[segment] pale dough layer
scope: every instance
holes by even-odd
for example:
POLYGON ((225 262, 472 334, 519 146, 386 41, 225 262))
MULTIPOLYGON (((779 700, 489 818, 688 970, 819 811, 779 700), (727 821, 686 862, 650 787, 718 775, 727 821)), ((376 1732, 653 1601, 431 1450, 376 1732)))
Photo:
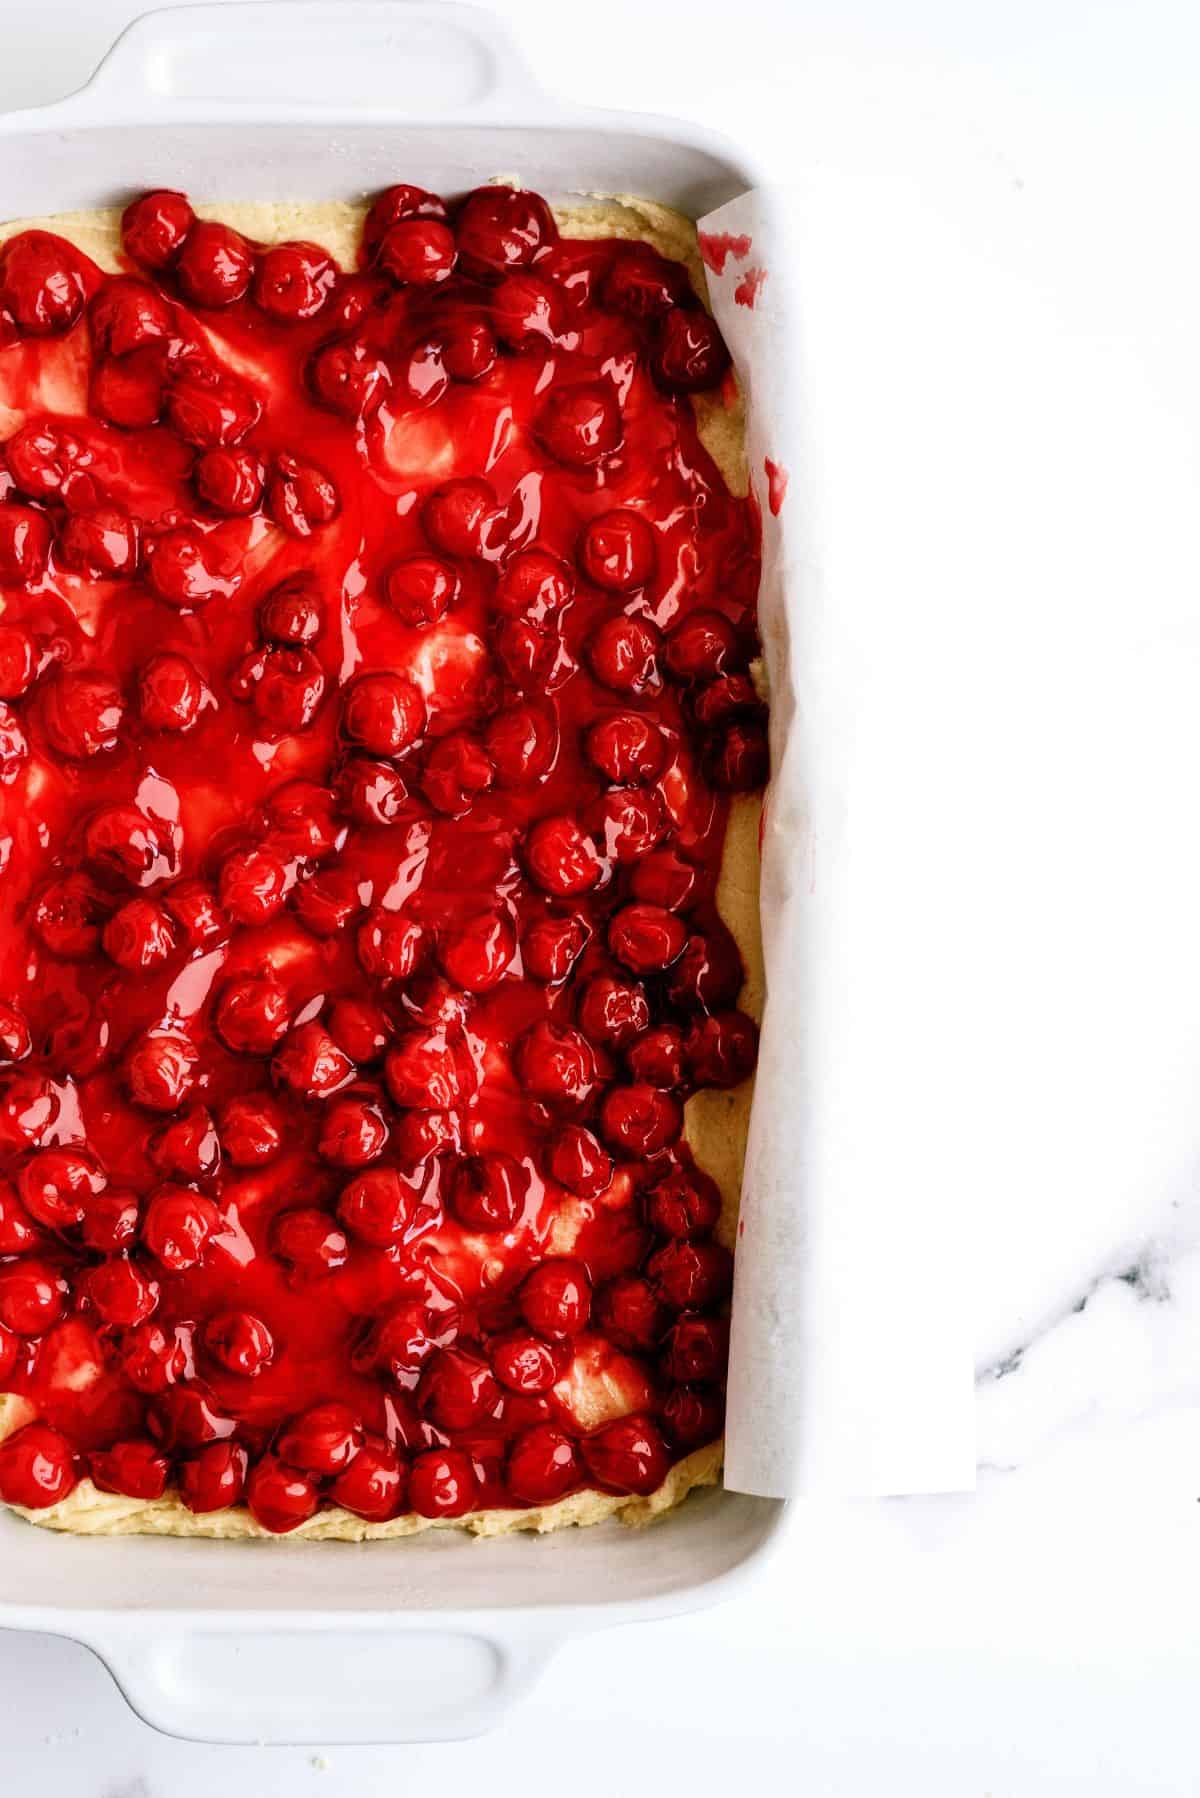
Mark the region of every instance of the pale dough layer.
MULTIPOLYGON (((409 1515, 375 1525, 341 1509, 325 1509, 283 1538, 264 1530, 243 1506, 197 1517, 172 1494, 151 1502, 101 1492, 85 1478, 61 1504, 35 1511, 11 1507, 41 1526, 87 1535, 149 1534, 234 1539, 365 1541, 406 1537, 437 1528, 460 1528, 477 1537, 595 1524, 615 1515, 634 1527, 655 1520, 680 1503, 693 1488, 718 1483, 724 1447, 718 1440, 676 1463, 661 1486, 649 1497, 618 1496, 587 1489, 549 1506, 520 1510, 495 1509, 445 1521, 409 1515)), ((758 910, 760 798, 756 795, 733 796, 717 894, 718 910, 738 943, 747 973, 739 1004, 760 1020, 765 992, 758 910)), ((718 1184, 723 1199, 717 1237, 733 1249, 752 1087, 750 1079, 732 1091, 705 1090, 691 1097, 685 1109, 685 1137, 697 1162, 718 1184)), ((685 264, 697 292, 706 299, 706 287, 694 224, 683 215, 649 200, 624 196, 553 210, 562 235, 582 239, 610 237, 647 241, 667 257, 685 264)), ((344 268, 354 268, 365 205, 348 202, 199 204, 198 214, 222 220, 260 243, 302 239, 324 246, 344 268)), ((701 439, 734 494, 748 491, 742 400, 729 405, 721 395, 697 395, 693 400, 701 439)), ((104 270, 119 269, 119 208, 0 223, 0 242, 29 227, 52 230, 72 241, 104 270)), ((30 1406, 16 1395, 0 1395, 0 1440, 30 1420, 30 1406)))

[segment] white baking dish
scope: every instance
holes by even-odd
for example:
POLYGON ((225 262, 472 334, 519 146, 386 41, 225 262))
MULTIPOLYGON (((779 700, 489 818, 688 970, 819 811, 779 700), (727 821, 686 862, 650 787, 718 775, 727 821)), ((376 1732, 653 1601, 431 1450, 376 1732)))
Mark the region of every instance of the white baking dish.
MULTIPOLYGON (((312 1743, 406 1741, 463 1737, 487 1728, 569 1633, 708 1605, 744 1579, 781 1533, 780 1503, 708 1491, 649 1532, 617 1526, 479 1543, 443 1530, 391 1545, 237 1544, 144 1538, 94 1540, 52 1535, 0 1514, 0 1626, 66 1634, 102 1656, 139 1715, 170 1733, 207 1741, 312 1743)), ((402 178, 450 194, 507 171, 554 199, 570 193, 644 193, 699 216, 756 183, 746 161, 709 133, 666 120, 564 109, 540 93, 492 17, 457 5, 302 2, 185 8, 151 14, 131 26, 81 93, 53 106, 0 118, 0 217, 28 216, 115 203, 159 184, 211 199, 324 199, 363 193, 402 178)))

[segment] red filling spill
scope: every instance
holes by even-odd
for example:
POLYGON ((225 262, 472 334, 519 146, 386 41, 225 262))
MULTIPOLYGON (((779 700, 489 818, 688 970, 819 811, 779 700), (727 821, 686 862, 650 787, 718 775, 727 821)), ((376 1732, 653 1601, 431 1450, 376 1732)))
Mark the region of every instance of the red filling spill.
POLYGON ((167 192, 143 196, 124 215, 128 273, 110 279, 59 237, 27 231, 0 250, 0 392, 9 420, 0 477, 0 1156, 0 1388, 29 1397, 39 1417, 0 1446, 0 1498, 36 1507, 61 1499, 85 1471, 103 1488, 151 1499, 173 1486, 197 1513, 244 1501, 267 1528, 287 1531, 330 1502, 373 1520, 541 1504, 584 1486, 642 1494, 721 1427, 731 1258, 712 1238, 719 1198, 681 1140, 682 1102, 698 1087, 736 1084, 754 1065, 756 1030, 736 1008, 742 966, 713 904, 729 795, 766 778, 764 721, 746 670, 756 647, 757 528, 700 445, 687 395, 721 384, 729 358, 678 268, 641 244, 563 242, 538 197, 490 187, 454 204, 399 186, 373 205, 356 274, 310 245, 256 246, 167 192))

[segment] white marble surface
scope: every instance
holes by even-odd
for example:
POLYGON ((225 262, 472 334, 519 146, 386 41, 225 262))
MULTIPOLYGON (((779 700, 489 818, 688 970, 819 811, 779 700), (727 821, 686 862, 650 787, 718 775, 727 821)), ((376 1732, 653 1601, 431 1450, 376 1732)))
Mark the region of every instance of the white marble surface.
MULTIPOLYGON (((1200 1088, 1200 865, 1195 794, 1200 763, 1200 545, 1195 498, 1200 451, 1197 20, 1188 4, 1039 0, 952 6, 941 0, 743 0, 735 10, 711 0, 607 0, 601 13, 542 0, 502 5, 547 83, 588 99, 698 115, 753 143, 793 180, 816 408, 835 502, 822 575, 844 618, 845 676, 859 708, 855 784, 860 979, 848 1000, 868 1037, 857 1104, 864 1138, 894 1144, 892 1205, 950 1197, 967 1245, 936 1269, 961 1292, 979 1366, 979 1490, 973 1497, 800 1507, 770 1580, 715 1612, 570 1646, 523 1709, 485 1743, 411 1750, 225 1750, 171 1743, 136 1723, 87 1651, 48 1639, 0 1635, 3 1790, 107 1798, 393 1793, 436 1779, 443 1789, 649 1793, 680 1772, 698 1795, 751 1785, 869 1798, 884 1790, 935 1798, 1192 1793, 1200 1783, 1195 1711, 1200 1460, 1200 1235, 1196 1103, 1200 1088), (740 47, 766 54, 743 69, 727 51, 732 11, 740 47)), ((133 7, 123 0, 1 0, 0 107, 49 97, 76 82, 133 7)))

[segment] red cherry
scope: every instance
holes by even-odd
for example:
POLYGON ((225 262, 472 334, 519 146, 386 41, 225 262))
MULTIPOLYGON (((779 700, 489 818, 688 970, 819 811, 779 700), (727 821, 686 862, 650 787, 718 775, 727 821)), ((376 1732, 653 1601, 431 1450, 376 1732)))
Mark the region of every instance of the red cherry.
POLYGON ((489 991, 499 983, 516 954, 516 938, 510 918, 502 910, 492 909, 478 914, 442 939, 438 951, 439 961, 449 979, 468 992, 479 993, 489 991))
POLYGON ((163 268, 178 254, 195 222, 193 210, 183 194, 169 190, 153 190, 141 196, 125 208, 121 223, 122 243, 128 255, 146 267, 163 268))
POLYGON ((327 409, 352 422, 363 422, 378 411, 392 384, 391 374, 386 363, 361 344, 347 338, 329 344, 315 353, 309 365, 309 379, 315 398, 327 409))
POLYGON ((582 1125, 569 1124, 562 1127, 553 1139, 549 1153, 549 1170, 555 1181, 582 1198, 593 1199, 606 1190, 612 1180, 612 1160, 594 1134, 582 1125))
POLYGON ((170 1470, 169 1460, 154 1443, 145 1438, 117 1441, 108 1450, 92 1452, 87 1460, 92 1483, 102 1492, 118 1493, 145 1501, 160 1499, 165 1492, 170 1470))
POLYGON ((190 947, 199 947, 210 943, 228 932, 228 922, 218 907, 215 896, 209 888, 199 881, 185 881, 176 886, 164 895, 163 902, 190 947))
POLYGON ((490 483, 478 477, 465 477, 449 481, 434 489, 425 500, 421 510, 421 520, 427 536, 435 548, 448 555, 467 559, 486 555, 494 534, 499 513, 496 493, 490 483))
POLYGON ((491 1365, 498 1381, 508 1390, 527 1395, 535 1395, 549 1391, 563 1374, 565 1356, 556 1346, 526 1331, 514 1330, 493 1339, 489 1349, 491 1365))
POLYGON ((359 927, 356 938, 358 959, 365 972, 373 977, 383 979, 405 979, 412 974, 425 948, 425 931, 418 922, 402 913, 376 907, 359 927))
POLYGON ((394 1135, 396 1154, 401 1165, 415 1168, 444 1151, 458 1152, 461 1147, 461 1137, 454 1115, 446 1112, 408 1111, 399 1116, 394 1135))
POLYGON ((627 1053, 627 1066, 634 1080, 669 1090, 681 1084, 684 1077, 684 1051, 682 1034, 675 1026, 665 1025, 648 1031, 629 1046, 627 1053))
POLYGON ((666 760, 666 747, 660 730, 654 722, 637 713, 618 712, 609 715, 592 726, 585 739, 585 750, 589 760, 611 781, 619 785, 653 781, 661 772, 666 760))
POLYGON ((668 1438, 679 1448, 688 1451, 717 1440, 720 1436, 724 1417, 724 1404, 719 1394, 677 1385, 667 1395, 661 1411, 662 1424, 668 1438))
POLYGON ((176 1384, 156 1395, 157 1403, 147 1416, 147 1424, 153 1436, 171 1451, 198 1447, 205 1443, 227 1439, 233 1435, 236 1427, 234 1419, 218 1409, 212 1394, 201 1382, 189 1380, 186 1384, 176 1384))
POLYGON ((646 903, 634 903, 621 908, 610 921, 608 931, 608 946, 615 958, 636 973, 643 974, 663 970, 679 957, 687 941, 686 926, 668 910, 646 903))
POLYGON ((84 1290, 101 1321, 118 1329, 132 1329, 154 1315, 158 1308, 159 1284, 124 1255, 116 1255, 94 1267, 84 1277, 84 1290))
MULTIPOLYGON (((51 529, 46 516, 30 507, 18 504, 0 505, 0 580, 12 585, 32 584, 40 579, 45 571, 51 540, 51 529)), ((17 697, 24 687, 19 685, 15 692, 5 692, 4 697, 17 697)), ((32 675, 32 659, 25 685, 32 675)))
POLYGON ((458 256, 453 234, 444 224, 430 218, 406 218, 390 226, 381 238, 374 258, 375 266, 398 285, 435 286, 449 279, 458 256))
POLYGON ((318 658, 308 649, 276 645, 250 659, 251 674, 250 695, 258 720, 272 736, 294 735, 307 728, 319 709, 325 691, 325 672, 318 658))
POLYGON ((388 572, 385 583, 385 593, 388 603, 404 623, 413 628, 422 628, 437 622, 458 602, 461 595, 461 580, 452 565, 433 555, 415 555, 396 563, 388 572))
POLYGON ((561 815, 540 820, 529 832, 525 844, 525 859, 532 878, 544 890, 556 896, 567 897, 588 891, 597 884, 603 871, 603 865, 594 842, 571 816, 561 815))
POLYGON ((692 612, 671 632, 664 646, 663 658, 670 673, 678 680, 694 682, 710 681, 720 674, 737 649, 737 633, 727 617, 715 611, 701 609, 692 612))
POLYGON ((465 816, 477 799, 492 788, 494 771, 490 758, 478 742, 466 733, 453 733, 439 741, 428 757, 422 779, 422 788, 431 805, 445 816, 456 818, 465 816))
POLYGON ((335 1475, 351 1463, 363 1442, 362 1422, 348 1406, 336 1401, 328 1401, 314 1406, 291 1420, 280 1433, 277 1443, 278 1455, 290 1466, 320 1475, 335 1475))
POLYGON ((575 1444, 562 1430, 552 1423, 535 1424, 515 1439, 510 1449, 505 1470, 505 1479, 508 1489, 519 1502, 531 1505, 554 1503, 580 1484, 583 1476, 575 1444))
POLYGON ((37 669, 38 659, 38 648, 32 636, 20 626, 0 623, 0 698, 10 700, 21 696, 31 684, 37 669))
POLYGON ((728 1251, 711 1240, 691 1241, 672 1239, 654 1254, 647 1265, 647 1274, 666 1303, 676 1310, 696 1309, 717 1303, 728 1297, 732 1287, 732 1258, 728 1251))
POLYGON ((36 1153, 18 1173, 17 1185, 23 1204, 34 1221, 48 1229, 61 1230, 77 1227, 83 1220, 90 1201, 102 1193, 107 1185, 107 1176, 90 1153, 73 1147, 51 1147, 36 1153))
POLYGON ((351 1168, 363 1167, 378 1159, 387 1145, 389 1134, 388 1126, 379 1107, 366 1099, 348 1098, 331 1104, 323 1115, 318 1151, 322 1158, 342 1167, 351 1168))
POLYGON ((147 545, 145 552, 150 585, 158 596, 181 611, 189 611, 208 604, 217 598, 230 598, 239 584, 237 575, 227 576, 219 572, 210 561, 211 551, 205 538, 188 529, 170 529, 147 545))
POLYGON ((695 933, 689 938, 682 955, 672 968, 668 979, 667 992, 672 1004, 689 1011, 712 1011, 726 1008, 735 1001, 743 983, 744 973, 736 942, 724 926, 716 926, 705 933, 695 933))
POLYGON ((361 1067, 381 1057, 391 1035, 391 1026, 385 1014, 368 1000, 348 997, 335 1001, 329 1013, 328 1022, 331 1035, 352 1060, 361 1067))
POLYGON ((708 314, 700 310, 676 308, 668 312, 662 320, 650 367, 658 384, 669 393, 691 393, 710 389, 718 385, 729 365, 729 353, 716 326, 708 314))
POLYGON ((11 1064, 24 1060, 32 1051, 32 1040, 28 1021, 17 1006, 0 998, 0 1065, 11 1064))
POLYGON ((552 1258, 542 1262, 527 1275, 518 1291, 517 1300, 522 1315, 531 1328, 542 1336, 554 1338, 573 1337, 586 1327, 591 1310, 592 1289, 586 1270, 580 1261, 569 1258, 552 1258))
POLYGON ((87 472, 94 462, 93 450, 74 433, 56 421, 41 418, 21 426, 7 441, 4 447, 9 472, 19 491, 34 499, 64 498, 77 488, 94 496, 94 487, 87 472))
POLYGON ((117 746, 125 709, 120 692, 110 679, 102 675, 61 673, 41 690, 41 716, 47 739, 57 754, 81 761, 110 751, 117 746))
POLYGON ((62 1434, 45 1424, 34 1421, 0 1442, 0 1501, 34 1510, 43 1509, 68 1497, 78 1481, 71 1445, 62 1434))
POLYGON ((407 1465, 395 1449, 379 1438, 368 1437, 348 1467, 338 1474, 331 1487, 329 1495, 331 1502, 369 1522, 380 1523, 390 1520, 402 1510, 407 1489, 407 1465))
POLYGON ((473 1509, 480 1489, 471 1457, 462 1450, 448 1448, 430 1450, 417 1455, 412 1462, 409 1486, 409 1501, 414 1512, 421 1516, 432 1518, 459 1517, 473 1509))
POLYGON ((168 1332, 155 1322, 145 1322, 128 1332, 121 1343, 121 1366, 125 1377, 137 1391, 154 1396, 162 1394, 187 1374, 189 1363, 188 1351, 178 1331, 168 1332))
POLYGON ((757 1059, 758 1031, 753 1021, 742 1012, 728 1011, 698 1019, 693 1025, 686 1040, 686 1052, 694 1084, 705 1087, 731 1088, 747 1078, 753 1070, 757 1059))
POLYGON ((733 792, 755 791, 766 783, 769 773, 769 750, 766 734, 761 724, 754 721, 734 720, 727 725, 723 733, 711 742, 705 760, 706 771, 711 782, 719 790, 733 792))
POLYGON ((29 1257, 0 1267, 0 1323, 17 1335, 25 1337, 40 1337, 64 1315, 69 1288, 66 1279, 47 1263, 29 1257))
POLYGON ((88 400, 90 412, 108 422, 125 430, 143 430, 159 421, 162 410, 165 382, 165 355, 162 345, 155 343, 118 359, 93 363, 90 376, 88 400))
POLYGON ((426 718, 425 701, 420 689, 398 673, 380 672, 359 677, 345 693, 342 702, 342 731, 350 742, 380 756, 397 755, 415 741, 424 729, 426 718))
POLYGON ((459 210, 454 227, 461 254, 485 273, 502 274, 511 268, 527 266, 541 249, 557 241, 557 228, 548 207, 539 196, 502 185, 481 187, 468 195, 459 210))
POLYGON ((528 928, 522 942, 523 965, 526 975, 549 984, 557 984, 566 979, 588 939, 589 931, 584 921, 579 917, 546 915, 535 919, 528 928))
POLYGON ((663 1356, 663 1367, 669 1379, 679 1383, 695 1382, 708 1383, 724 1378, 728 1352, 729 1326, 727 1320, 686 1314, 678 1318, 667 1335, 663 1356))
POLYGON ((142 1239, 150 1253, 170 1272, 183 1272, 200 1262, 210 1236, 220 1227, 221 1217, 213 1201, 186 1188, 164 1185, 151 1195, 142 1224, 142 1239))
POLYGON ((487 1362, 460 1349, 449 1348, 439 1350, 431 1357, 422 1374, 418 1390, 418 1402, 422 1410, 441 1428, 456 1431, 469 1429, 493 1412, 500 1399, 500 1390, 487 1362))
POLYGON ((215 1025, 223 1041, 236 1052, 250 1054, 269 1054, 286 1032, 290 1021, 291 1006, 286 993, 275 981, 263 978, 247 977, 229 984, 220 995, 215 1014, 215 1025))
POLYGON ((115 506, 100 506, 72 514, 66 519, 58 541, 58 554, 65 567, 76 573, 92 579, 110 579, 130 575, 136 567, 138 555, 137 526, 127 513, 115 506))
POLYGON ((206 1107, 195 1105, 156 1134, 149 1145, 150 1154, 158 1170, 187 1180, 209 1178, 217 1172, 220 1161, 220 1144, 212 1118, 206 1107))
POLYGON ((619 508, 591 519, 580 534, 577 551, 580 567, 594 585, 612 593, 626 593, 642 587, 653 575, 656 563, 655 539, 652 529, 640 515, 626 508, 619 508))
POLYGON ((267 498, 268 510, 276 523, 294 537, 305 539, 334 520, 340 512, 340 498, 336 484, 324 470, 288 452, 281 452, 275 458, 268 483, 267 498))
POLYGON ((678 1138, 682 1128, 682 1113, 676 1099, 640 1081, 627 1086, 611 1088, 605 1095, 600 1108, 600 1130, 606 1141, 619 1151, 639 1159, 645 1159, 657 1153, 678 1138))
POLYGON ((496 335, 510 348, 519 349, 530 344, 552 345, 562 332, 565 321, 565 304, 561 290, 536 272, 517 272, 501 280, 492 295, 491 316, 496 335))
POLYGON ((247 1311, 229 1310, 216 1313, 209 1318, 204 1328, 204 1343, 208 1352, 228 1373, 247 1378, 253 1377, 271 1364, 275 1350, 274 1340, 268 1326, 260 1319, 247 1311))
POLYGON ((590 1041, 618 1049, 624 1049, 650 1026, 650 1006, 641 986, 604 974, 593 977, 581 990, 577 1014, 580 1027, 590 1041))
POLYGON ((41 1239, 40 1233, 20 1201, 14 1188, 7 1180, 0 1178, 0 1255, 20 1255, 37 1246, 41 1239))
POLYGON ((323 939, 342 935, 362 908, 358 881, 344 869, 334 867, 299 883, 293 891, 292 900, 297 917, 313 935, 323 939))
POLYGON ((687 862, 673 849, 661 849, 653 852, 638 860, 631 870, 630 889, 635 899, 673 910, 683 910, 696 895, 699 884, 699 874, 695 866, 687 862))
POLYGON ((528 1171, 515 1158, 502 1152, 495 1151, 469 1157, 459 1163, 455 1171, 449 1199, 450 1208, 456 1220, 472 1233, 495 1233, 511 1229, 522 1214, 529 1185, 528 1171))
POLYGON ((496 659, 507 681, 521 692, 546 689, 550 684, 560 650, 558 639, 548 630, 538 627, 523 619, 509 619, 501 622, 494 634, 493 648, 496 659))
POLYGON ((302 1277, 320 1277, 336 1271, 345 1264, 349 1256, 348 1238, 327 1213, 313 1208, 301 1208, 280 1213, 273 1222, 270 1238, 272 1252, 302 1277))
POLYGON ((359 823, 367 825, 389 825, 399 816, 407 800, 407 789, 401 774, 387 762, 355 756, 346 763, 338 780, 339 799, 345 811, 359 823))
POLYGON ((571 572, 563 562, 549 553, 536 549, 521 552, 508 558, 494 596, 495 609, 507 616, 531 618, 535 623, 541 623, 557 614, 574 596, 575 586, 571 572))
POLYGON ((82 1240, 87 1247, 105 1253, 114 1253, 130 1246, 136 1238, 140 1219, 138 1200, 134 1194, 110 1190, 90 1201, 85 1212, 82 1227, 82 1240))
POLYGON ((662 1336, 667 1320, 665 1311, 652 1286, 639 1275, 619 1275, 599 1292, 596 1302, 596 1324, 606 1337, 618 1346, 633 1352, 646 1352, 654 1348, 662 1336))
POLYGON ((84 308, 86 292, 82 261, 77 251, 64 239, 43 230, 27 230, 14 235, 0 249, 0 301, 24 333, 33 336, 62 335, 72 327, 84 308))
POLYGON ((279 1154, 283 1140, 283 1121, 274 1105, 262 1095, 232 1097, 222 1108, 218 1122, 219 1137, 222 1150, 233 1165, 242 1168, 260 1166, 272 1161, 279 1154))
POLYGON ((442 364, 446 373, 455 381, 467 383, 479 380, 493 368, 496 359, 497 349, 495 338, 490 328, 483 320, 466 318, 460 315, 453 318, 443 333, 442 364))
POLYGON ((45 1075, 28 1074, 9 1076, 0 1089, 0 1149, 16 1153, 39 1145, 60 1116, 62 1105, 57 1089, 45 1075))
POLYGON ((115 912, 103 929, 102 938, 105 951, 116 964, 130 972, 147 972, 163 965, 175 950, 175 933, 169 916, 160 905, 146 898, 135 898, 115 912))
POLYGON ((558 731, 553 715, 543 707, 531 702, 523 702, 507 708, 494 716, 487 725, 484 736, 485 745, 499 783, 507 787, 540 780, 553 769, 558 750, 558 731))
POLYGON ((116 805, 97 812, 88 822, 84 836, 86 858, 107 875, 117 876, 138 887, 151 885, 177 872, 178 842, 167 826, 161 830, 135 806, 116 805))
POLYGON ((662 1484, 670 1467, 670 1455, 657 1426, 645 1416, 630 1415, 607 1424, 585 1437, 580 1446, 583 1461, 592 1480, 601 1488, 619 1493, 648 1496, 662 1484))
POLYGON ((589 1044, 577 1030, 547 1020, 537 1022, 519 1039, 515 1054, 515 1067, 523 1089, 530 1097, 551 1101, 585 1102, 593 1091, 596 1075, 594 1056, 589 1044))
POLYGON ((96 292, 89 305, 89 317, 94 350, 99 355, 120 358, 148 345, 159 343, 172 335, 175 323, 173 308, 149 283, 126 276, 109 278, 96 292))
POLYGON ((175 379, 167 392, 165 405, 168 424, 184 442, 204 451, 238 444, 259 421, 262 411, 261 401, 251 387, 241 378, 204 365, 194 365, 175 379))
POLYGON ((469 1016, 470 1000, 461 990, 439 974, 429 971, 410 982, 402 996, 403 1009, 411 1018, 431 1029, 443 1030, 448 1036, 457 1035, 469 1016))
POLYGON ((697 725, 705 727, 724 722, 734 717, 756 717, 761 715, 763 708, 749 676, 739 673, 723 674, 691 695, 691 709, 697 725))
POLYGON ((287 1466, 273 1456, 266 1455, 253 1467, 246 1482, 245 1493, 246 1503, 255 1520, 271 1534, 284 1534, 294 1530, 314 1515, 319 1505, 319 1492, 315 1479, 310 1475, 287 1466))
POLYGON ((247 516, 257 510, 262 500, 266 476, 262 461, 254 452, 239 448, 218 446, 204 451, 196 461, 192 475, 198 496, 215 511, 225 516, 247 516))
POLYGON ((637 866, 654 848, 669 830, 669 821, 661 797, 652 789, 623 789, 608 792, 587 811, 586 821, 608 859, 637 866))
POLYGON ((604 620, 593 633, 586 646, 589 663, 596 680, 616 692, 640 694, 657 690, 661 683, 658 667, 659 636, 655 628, 641 618, 618 615, 604 620))
POLYGON ((691 296, 691 286, 684 265, 666 259, 646 244, 632 243, 621 246, 602 285, 601 296, 603 305, 639 320, 659 318, 673 307, 685 304, 691 296))
POLYGON ((285 853, 306 859, 320 859, 339 845, 341 834, 334 813, 334 795, 330 789, 313 781, 297 779, 286 782, 271 794, 268 803, 272 842, 285 853))
POLYGON ((287 871, 280 859, 266 846, 248 846, 229 853, 221 867, 219 879, 220 903, 229 916, 239 923, 250 926, 266 923, 282 909, 287 889, 287 871))
POLYGON ((389 1092, 395 1104, 419 1110, 450 1110, 469 1090, 474 1077, 468 1057, 447 1041, 444 1033, 412 1031, 402 1034, 385 1057, 384 1072, 389 1092))
POLYGON ((7 704, 0 702, 0 786, 13 784, 18 778, 29 753, 28 740, 15 714, 7 704))
POLYGON ((185 733, 194 726, 208 692, 198 671, 188 658, 175 652, 165 651, 151 657, 140 669, 138 675, 139 706, 143 723, 151 730, 185 733))
POLYGON ((421 1191, 393 1168, 369 1168, 343 1188, 338 1201, 338 1216, 349 1231, 360 1240, 378 1248, 387 1248, 401 1241, 415 1217, 421 1191))
POLYGON ((244 237, 230 227, 214 221, 195 221, 190 227, 175 262, 176 277, 186 300, 202 307, 224 307, 242 298, 249 289, 255 262, 254 252, 244 237))
POLYGON ((437 1313, 422 1299, 410 1298, 393 1305, 376 1320, 359 1355, 359 1361, 371 1370, 383 1370, 398 1384, 410 1390, 414 1384, 413 1375, 417 1373, 437 1347, 449 1345, 457 1333, 457 1315, 454 1311, 437 1313))
POLYGON ((254 273, 252 295, 255 304, 273 320, 285 324, 311 319, 325 307, 337 283, 337 268, 330 256, 318 246, 303 242, 288 242, 275 245, 264 252, 254 273))
POLYGON ((183 1462, 179 1469, 179 1495, 186 1507, 195 1514, 206 1514, 238 1504, 243 1497, 248 1461, 246 1450, 236 1442, 225 1440, 210 1443, 203 1447, 190 1459, 183 1462))
POLYGON ((78 873, 55 883, 43 892, 36 905, 33 918, 33 928, 46 949, 52 954, 64 960, 85 960, 94 957, 99 947, 101 921, 106 913, 102 897, 86 875, 78 873))
POLYGON ((373 202, 363 225, 363 248, 366 259, 370 262, 384 234, 400 220, 420 217, 444 220, 446 216, 446 207, 439 197, 415 186, 398 184, 382 191, 373 202))
POLYGON ((623 423, 616 390, 609 381, 601 380, 556 387, 535 421, 535 433, 542 446, 552 458, 570 468, 585 469, 593 467, 620 448, 623 441, 623 423))
POLYGON ((194 1083, 199 1051, 187 1037, 149 1031, 137 1041, 126 1058, 125 1071, 131 1097, 139 1104, 156 1111, 172 1111, 179 1107, 194 1083))
POLYGON ((276 1078, 300 1096, 311 1099, 325 1098, 349 1082, 354 1076, 354 1065, 320 1023, 312 1020, 291 1030, 275 1053, 272 1064, 276 1078))

